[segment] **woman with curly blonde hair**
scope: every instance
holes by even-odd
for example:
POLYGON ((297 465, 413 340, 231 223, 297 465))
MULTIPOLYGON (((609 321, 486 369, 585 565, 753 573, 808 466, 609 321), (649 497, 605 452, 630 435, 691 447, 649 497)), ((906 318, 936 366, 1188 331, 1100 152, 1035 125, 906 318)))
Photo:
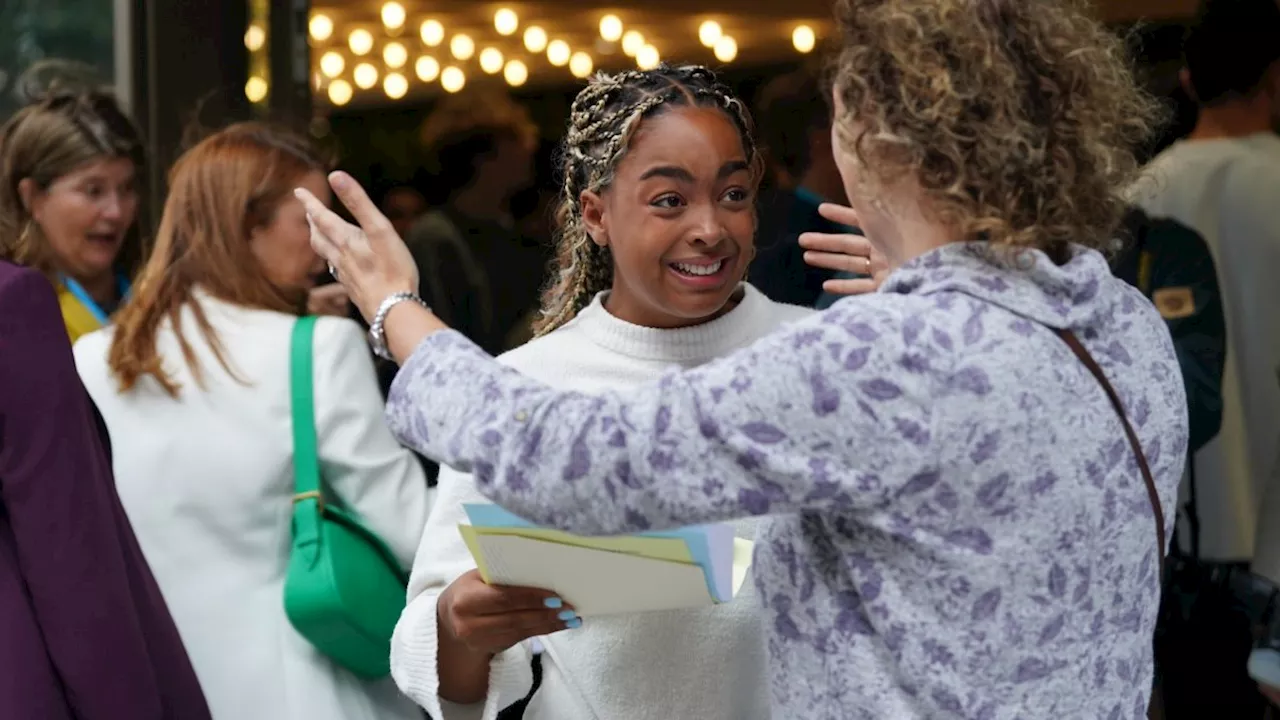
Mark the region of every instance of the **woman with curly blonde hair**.
POLYGON ((1137 290, 1112 277, 1105 257, 1135 164, 1131 148, 1146 135, 1154 105, 1137 89, 1118 42, 1091 17, 1085 0, 842 0, 837 3, 842 50, 833 72, 836 156, 859 225, 892 266, 879 292, 845 300, 724 358, 606 397, 554 390, 492 362, 413 299, 416 279, 402 244, 353 182, 341 174, 330 181, 364 228, 355 228, 301 192, 317 227, 312 239, 373 323, 375 343, 404 363, 387 411, 396 434, 421 451, 472 473, 481 492, 528 519, 579 533, 617 533, 767 515, 757 540, 753 576, 764 607, 775 718, 1130 718, 1145 715, 1152 682, 1152 641, 1167 528, 1188 440, 1184 393, 1170 337, 1159 315, 1137 290))

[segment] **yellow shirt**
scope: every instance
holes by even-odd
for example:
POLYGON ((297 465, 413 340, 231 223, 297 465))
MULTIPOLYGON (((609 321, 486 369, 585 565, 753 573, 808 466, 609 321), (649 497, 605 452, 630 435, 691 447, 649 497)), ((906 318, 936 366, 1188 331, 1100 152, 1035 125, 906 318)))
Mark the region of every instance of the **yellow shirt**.
POLYGON ((82 336, 103 327, 92 311, 88 308, 63 284, 59 284, 57 290, 58 300, 65 325, 72 345, 82 336))

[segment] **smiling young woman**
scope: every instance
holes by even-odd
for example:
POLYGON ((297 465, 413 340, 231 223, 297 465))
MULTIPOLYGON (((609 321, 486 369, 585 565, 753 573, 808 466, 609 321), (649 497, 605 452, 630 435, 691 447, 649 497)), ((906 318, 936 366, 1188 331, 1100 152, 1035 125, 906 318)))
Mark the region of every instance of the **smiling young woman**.
MULTIPOLYGON (((685 67, 596 76, 576 99, 565 144, 556 278, 545 294, 538 338, 500 358, 504 364, 557 387, 598 394, 624 390, 656 377, 670 366, 694 367, 736 350, 782 325, 806 317, 807 309, 774 303, 742 281, 754 247, 756 189, 760 168, 747 114, 740 103, 703 67, 685 67)), ((479 704, 486 719, 526 697, 531 685, 531 637, 541 637, 544 680, 524 711, 529 720, 585 720, 589 718, 763 720, 769 717, 762 637, 756 612, 759 601, 749 589, 736 602, 713 608, 618 617, 577 617, 572 607, 544 589, 487 587, 456 529, 467 503, 484 502, 470 475, 444 467, 437 502, 423 537, 410 586, 410 602, 393 640, 393 673, 402 688, 441 720, 471 715, 462 705, 479 704)), ((756 522, 749 520, 734 525, 740 537, 754 538, 756 522)))

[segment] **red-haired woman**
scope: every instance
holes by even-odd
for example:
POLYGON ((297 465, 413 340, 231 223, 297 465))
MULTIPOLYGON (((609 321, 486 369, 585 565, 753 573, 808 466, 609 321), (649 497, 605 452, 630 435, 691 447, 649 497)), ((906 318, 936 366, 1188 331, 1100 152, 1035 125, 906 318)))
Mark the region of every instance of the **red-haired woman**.
MULTIPOLYGON (((75 346, 79 371, 113 435, 119 493, 180 629, 215 717, 245 720, 420 718, 420 713, 388 681, 366 682, 335 665, 298 635, 285 616, 282 595, 290 545, 291 498, 294 492, 289 362, 292 329, 324 264, 310 248, 307 218, 291 189, 299 184, 325 196, 324 164, 305 143, 285 132, 245 123, 216 133, 193 148, 175 165, 155 247, 114 327, 86 336, 75 346)), ((382 401, 363 331, 351 320, 325 316, 316 324, 313 348, 315 421, 322 474, 333 495, 387 542, 406 568, 410 564, 429 510, 428 489, 419 462, 395 441, 382 418, 382 401)))

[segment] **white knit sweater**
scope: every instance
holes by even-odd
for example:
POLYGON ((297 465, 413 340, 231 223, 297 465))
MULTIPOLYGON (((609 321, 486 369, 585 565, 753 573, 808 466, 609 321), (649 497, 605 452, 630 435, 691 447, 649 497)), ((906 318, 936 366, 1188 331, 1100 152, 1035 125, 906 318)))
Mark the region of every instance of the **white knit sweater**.
MULTIPOLYGON (((524 716, 530 720, 767 720, 770 714, 759 600, 750 581, 733 602, 708 608, 584 619, 583 627, 542 638, 544 680, 524 716)), ((652 380, 673 365, 692 367, 746 346, 783 324, 806 316, 810 310, 774 303, 748 285, 739 306, 715 320, 689 329, 661 330, 636 326, 613 317, 604 309, 601 296, 563 328, 502 356, 499 360, 529 376, 555 387, 591 392, 628 388, 652 380)), ((499 655, 491 665, 490 689, 486 703, 463 707, 438 698, 436 603, 440 594, 455 578, 476 567, 456 527, 465 520, 464 502, 487 502, 469 476, 443 467, 436 499, 416 557, 409 588, 409 603, 396 628, 392 646, 392 674, 401 689, 439 720, 494 719, 499 711, 526 696, 532 687, 530 643, 523 643, 499 655)), ((753 538, 754 520, 736 525, 739 537, 753 538)))

